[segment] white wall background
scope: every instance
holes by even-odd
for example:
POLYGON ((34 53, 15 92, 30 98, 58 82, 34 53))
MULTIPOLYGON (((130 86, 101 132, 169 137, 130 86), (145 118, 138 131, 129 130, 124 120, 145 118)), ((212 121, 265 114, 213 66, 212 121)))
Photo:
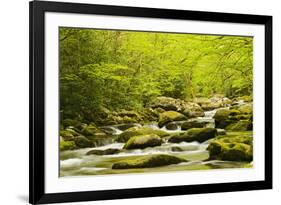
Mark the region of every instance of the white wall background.
MULTIPOLYGON (((0 197, 0 204, 27 204, 28 198, 28 105, 28 48, 29 44, 28 31, 28 0, 1 1, 0 24, 1 24, 0 39, 0 136, 0 197)), ((221 0, 125 0, 72 0, 72 2, 81 2, 101 4, 134 6, 192 10, 243 13, 273 15, 273 29, 274 33, 273 42, 273 62, 274 110, 274 190, 228 193, 208 194, 181 196, 118 200, 80 203, 78 204, 112 204, 116 205, 137 204, 203 204, 214 205, 226 204, 230 205, 259 203, 257 204, 276 204, 281 201, 280 160, 281 153, 279 145, 281 142, 278 128, 280 126, 279 116, 281 113, 281 95, 280 91, 281 87, 281 81, 279 80, 281 63, 280 57, 281 53, 281 46, 280 42, 281 30, 281 7, 278 0, 233 0, 231 1, 221 0)))

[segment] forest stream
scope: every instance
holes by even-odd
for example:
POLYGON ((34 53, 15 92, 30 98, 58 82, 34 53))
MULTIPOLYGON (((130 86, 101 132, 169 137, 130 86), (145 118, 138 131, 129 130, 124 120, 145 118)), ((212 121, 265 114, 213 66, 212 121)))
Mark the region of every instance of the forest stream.
MULTIPOLYGON (((94 148, 84 148, 73 150, 60 151, 60 176, 94 175, 128 173, 136 173, 170 171, 199 170, 226 168, 239 168, 244 167, 248 162, 235 161, 213 160, 209 160, 209 152, 207 148, 209 144, 208 140, 200 143, 195 141, 191 142, 185 142, 173 143, 166 140, 160 146, 150 147, 143 149, 136 149, 128 150, 122 149, 126 143, 115 142, 114 140, 115 136, 123 133, 125 131, 118 129, 118 125, 111 126, 103 126, 102 129, 111 130, 113 136, 102 138, 96 141, 94 148), (163 166, 148 168, 118 169, 112 169, 113 164, 122 160, 129 160, 141 156, 148 156, 157 155, 159 154, 167 154, 171 156, 175 156, 187 160, 184 162, 163 166), (117 153, 104 155, 87 155, 88 152, 92 150, 108 150, 110 149, 114 150, 117 149, 122 151, 117 153)), ((187 121, 205 122, 206 127, 215 128, 215 121, 213 117, 218 109, 204 112, 205 116, 192 118, 185 121, 172 122, 175 124, 176 128, 172 130, 167 129, 165 125, 160 129, 157 122, 153 122, 141 125, 136 123, 135 126, 140 127, 148 127, 157 130, 162 130, 168 133, 173 133, 186 132, 181 129, 182 124, 187 121)), ((249 136, 252 135, 252 131, 235 131, 231 132, 227 132, 225 136, 230 135, 245 135, 249 136)), ((217 129, 218 133, 225 131, 223 129, 217 129)))

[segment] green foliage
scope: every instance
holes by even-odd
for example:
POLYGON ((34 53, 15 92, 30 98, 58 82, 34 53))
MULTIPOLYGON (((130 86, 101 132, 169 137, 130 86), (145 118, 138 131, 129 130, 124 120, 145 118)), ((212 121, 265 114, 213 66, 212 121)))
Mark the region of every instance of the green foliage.
POLYGON ((140 110, 149 102, 158 96, 164 96, 183 99, 190 99, 201 96, 209 97, 217 92, 232 97, 237 97, 252 94, 253 52, 253 39, 249 37, 184 34, 172 34, 162 33, 118 31, 87 29, 60 28, 60 107, 63 118, 67 118, 95 122, 104 108, 115 110, 125 109, 130 110, 140 110))

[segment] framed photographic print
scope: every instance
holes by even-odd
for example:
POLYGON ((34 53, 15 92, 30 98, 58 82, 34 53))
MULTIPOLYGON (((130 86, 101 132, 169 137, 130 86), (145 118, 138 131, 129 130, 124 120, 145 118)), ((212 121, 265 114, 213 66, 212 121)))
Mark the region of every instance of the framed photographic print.
POLYGON ((99 200, 141 197, 267 189, 272 188, 272 16, 221 13, 99 5, 33 1, 30 5, 30 204, 99 200))

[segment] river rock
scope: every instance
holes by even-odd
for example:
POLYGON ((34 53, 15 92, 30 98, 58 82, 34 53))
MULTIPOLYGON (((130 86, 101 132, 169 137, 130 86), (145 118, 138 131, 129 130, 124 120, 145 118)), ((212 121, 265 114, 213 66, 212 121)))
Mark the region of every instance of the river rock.
POLYGON ((191 121, 187 121, 185 122, 181 125, 181 129, 183 130, 187 130, 193 128, 203 128, 205 126, 205 122, 191 121))
POLYGON ((157 135, 153 134, 149 134, 147 135, 143 135, 137 136, 130 138, 124 146, 123 149, 143 149, 147 147, 151 147, 160 146, 162 143, 162 139, 157 135))
POLYGON ((125 124, 121 124, 114 126, 118 129, 124 131, 130 128, 135 127, 141 127, 141 125, 137 123, 129 123, 125 124))
POLYGON ((218 128, 224 128, 228 125, 236 121, 232 117, 240 114, 240 111, 234 109, 230 109, 224 108, 226 109, 221 109, 217 110, 214 116, 215 122, 215 127, 218 128))
POLYGON ((240 121, 232 123, 225 127, 227 128, 224 129, 231 131, 246 131, 251 130, 253 129, 253 125, 251 121, 249 120, 240 120, 240 121))
MULTIPOLYGON (((187 102, 183 100, 179 99, 175 99, 170 97, 166 97, 162 96, 163 97, 158 97, 156 98, 148 104, 146 106, 151 108, 155 109, 155 110, 160 108, 165 110, 166 111, 176 111, 181 113, 188 117, 200 117, 204 116, 204 113, 202 109, 197 103, 191 102, 187 102)), ((161 113, 163 112, 158 112, 161 113)))
POLYGON ((76 145, 74 141, 60 141, 60 145, 59 143, 60 147, 60 151, 71 150, 76 149, 76 145))
POLYGON ((196 98, 194 101, 198 103, 201 107, 203 110, 208 111, 219 108, 228 106, 232 104, 232 101, 228 98, 222 95, 216 94, 218 95, 212 96, 214 97, 207 99, 209 98, 196 98))
POLYGON ((211 141, 207 149, 209 152, 210 156, 210 160, 217 160, 236 161, 247 161, 249 162, 253 160, 253 154, 252 137, 250 136, 241 136, 231 137, 227 136, 221 138, 215 139, 211 141))
POLYGON ((101 135, 105 135, 105 132, 104 132, 98 128, 92 123, 86 126, 81 130, 81 134, 85 135, 86 136, 94 136, 101 135))
POLYGON ((171 150, 174 152, 180 152, 185 151, 180 147, 179 147, 173 146, 175 147, 171 147, 171 150))
POLYGON ((223 129, 218 128, 217 131, 218 135, 226 135, 226 131, 227 130, 223 129))
POLYGON ((67 130, 61 130, 59 134, 60 134, 60 135, 63 139, 65 141, 70 141, 74 139, 74 137, 73 133, 67 130))
POLYGON ((241 113, 246 114, 251 114, 249 115, 253 114, 253 104, 252 103, 248 103, 243 105, 242 105, 238 107, 238 109, 241 113))
POLYGON ((100 150, 97 149, 91 150, 90 151, 85 154, 87 155, 109 155, 116 154, 120 152, 120 150, 118 149, 108 148, 110 149, 100 150))
POLYGON ((173 143, 177 143, 185 141, 186 142, 191 142, 195 141, 200 142, 200 143, 208 140, 213 138, 217 136, 217 130, 214 128, 192 128, 187 131, 183 133, 175 134, 170 137, 168 141, 173 143))
POLYGON ((239 97, 238 97, 234 100, 238 101, 249 102, 253 101, 252 96, 248 96, 247 95, 239 97))
POLYGON ((75 143, 77 147, 82 148, 92 147, 93 145, 92 141, 91 141, 85 137, 83 136, 77 136, 79 137, 75 137, 74 140, 75 143))
POLYGON ((115 141, 119 142, 123 142, 126 143, 130 138, 135 136, 151 134, 155 134, 162 138, 163 137, 169 136, 169 133, 166 132, 161 130, 156 130, 151 128, 145 127, 134 127, 126 130, 122 133, 116 137, 115 141))
POLYGON ((80 126, 81 126, 82 123, 80 121, 73 119, 65 119, 61 121, 63 122, 62 123, 63 127, 67 127, 72 126, 78 128, 80 126))
POLYGON ((187 120, 187 117, 184 115, 178 112, 174 111, 168 111, 164 112, 160 114, 158 123, 159 127, 163 127, 166 124, 170 122, 177 121, 187 120))
POLYGON ((186 160, 181 158, 169 155, 161 154, 157 155, 148 155, 146 156, 136 157, 132 159, 125 160, 118 162, 117 162, 112 165, 112 169, 123 169, 142 168, 148 168, 164 166, 173 164, 177 164, 182 162, 186 162, 186 160))
POLYGON ((114 125, 132 123, 137 123, 143 121, 143 116, 139 113, 135 111, 131 110, 122 110, 118 111, 108 112, 107 117, 103 120, 101 124, 106 125, 114 125))
POLYGON ((172 122, 171 122, 167 124, 166 123, 165 128, 168 130, 177 130, 178 126, 176 123, 172 122))

